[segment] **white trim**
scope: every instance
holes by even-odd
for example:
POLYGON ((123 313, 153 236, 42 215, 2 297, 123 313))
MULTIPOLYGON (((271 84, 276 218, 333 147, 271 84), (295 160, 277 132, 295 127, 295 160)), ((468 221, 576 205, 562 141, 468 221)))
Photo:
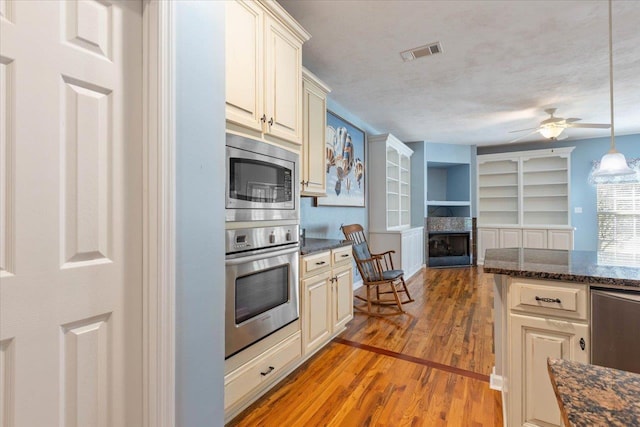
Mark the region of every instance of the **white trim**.
POLYGON ((502 375, 497 375, 495 372, 496 368, 494 366, 490 375, 490 383, 489 388, 493 390, 502 391, 503 389, 503 379, 502 375))
POLYGON ((175 423, 175 233, 174 227, 175 209, 175 154, 174 133, 175 115, 173 102, 174 96, 174 38, 173 3, 159 0, 143 0, 143 61, 144 147, 143 250, 143 427, 174 427, 175 423))

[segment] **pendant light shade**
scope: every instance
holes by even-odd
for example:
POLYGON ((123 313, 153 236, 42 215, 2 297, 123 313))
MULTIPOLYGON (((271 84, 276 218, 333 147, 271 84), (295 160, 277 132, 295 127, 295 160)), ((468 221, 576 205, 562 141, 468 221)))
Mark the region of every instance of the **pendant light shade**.
POLYGON ((598 170, 593 173, 593 177, 617 176, 634 175, 636 172, 628 166, 625 156, 614 148, 604 155, 601 160, 598 170))
POLYGON ((613 75, 612 18, 612 0, 609 0, 609 66, 610 88, 610 101, 611 123, 611 143, 609 152, 602 157, 598 170, 593 173, 594 177, 611 177, 635 174, 635 171, 629 168, 624 155, 616 150, 615 145, 614 118, 613 75))

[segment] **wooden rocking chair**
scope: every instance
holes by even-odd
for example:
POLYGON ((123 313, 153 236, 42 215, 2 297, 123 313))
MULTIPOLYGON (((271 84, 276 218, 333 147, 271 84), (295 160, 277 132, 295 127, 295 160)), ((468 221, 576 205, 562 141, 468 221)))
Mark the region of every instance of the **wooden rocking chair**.
POLYGON ((342 225, 341 229, 347 240, 353 241, 352 251, 359 272, 366 288, 366 299, 356 294, 355 298, 364 301, 366 305, 354 305, 354 309, 375 316, 384 316, 395 315, 404 313, 403 304, 413 302, 403 277, 404 273, 402 269, 395 269, 391 255, 396 252, 392 250, 377 254, 371 254, 362 226, 358 224, 342 225), (404 293, 403 299, 399 296, 404 293), (375 295, 371 294, 375 289, 375 295))

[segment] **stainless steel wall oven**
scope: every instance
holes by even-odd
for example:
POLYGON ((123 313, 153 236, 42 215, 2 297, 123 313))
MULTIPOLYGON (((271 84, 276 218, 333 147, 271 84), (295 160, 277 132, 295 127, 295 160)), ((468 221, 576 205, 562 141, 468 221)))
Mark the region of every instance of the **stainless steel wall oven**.
POLYGON ((264 142, 232 134, 227 133, 226 138, 226 221, 285 220, 299 220, 298 192, 299 172, 299 154, 287 150, 264 142))
POLYGON ((245 229, 231 229, 226 231, 226 250, 225 359, 229 357, 294 321, 299 318, 298 269, 299 245, 298 239, 299 225, 287 225, 285 226, 262 227, 245 229))

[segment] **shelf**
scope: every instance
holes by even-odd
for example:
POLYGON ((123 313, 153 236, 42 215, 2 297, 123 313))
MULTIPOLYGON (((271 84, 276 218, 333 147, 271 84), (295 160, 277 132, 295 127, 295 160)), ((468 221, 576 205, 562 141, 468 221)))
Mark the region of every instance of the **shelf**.
POLYGON ((517 196, 515 195, 511 195, 507 196, 479 196, 480 199, 517 199, 517 196))
POLYGON ((481 191, 484 188, 509 188, 518 187, 518 184, 497 184, 495 185, 482 185, 480 188, 481 191))
POLYGON ((511 212, 518 212, 518 210, 516 209, 499 209, 495 210, 485 209, 480 209, 479 211, 482 213, 492 213, 511 212))
POLYGON ((568 209, 539 209, 541 210, 535 209, 524 209, 523 212, 524 214, 531 213, 568 213, 568 209))
POLYGON ((513 171, 505 172, 497 171, 499 172, 479 172, 478 175, 481 176, 490 176, 509 175, 517 175, 517 171, 513 171))
POLYGON ((526 200, 527 198, 532 199, 537 199, 535 198, 543 199, 551 197, 560 198, 558 197, 566 198, 567 196, 567 194, 547 194, 545 195, 525 195, 523 196, 526 200))
POLYGON ((568 168, 564 167, 566 168, 552 168, 546 169, 532 170, 526 171, 528 170, 523 170, 523 173, 526 174, 546 173, 549 172, 566 172, 568 168))
POLYGON ((562 181, 564 182, 549 182, 543 183, 527 184, 523 184, 523 187, 536 187, 552 185, 566 185, 569 183, 566 181, 562 181))
POLYGON ((469 201, 428 201, 426 202, 427 206, 470 206, 471 202, 469 201))

